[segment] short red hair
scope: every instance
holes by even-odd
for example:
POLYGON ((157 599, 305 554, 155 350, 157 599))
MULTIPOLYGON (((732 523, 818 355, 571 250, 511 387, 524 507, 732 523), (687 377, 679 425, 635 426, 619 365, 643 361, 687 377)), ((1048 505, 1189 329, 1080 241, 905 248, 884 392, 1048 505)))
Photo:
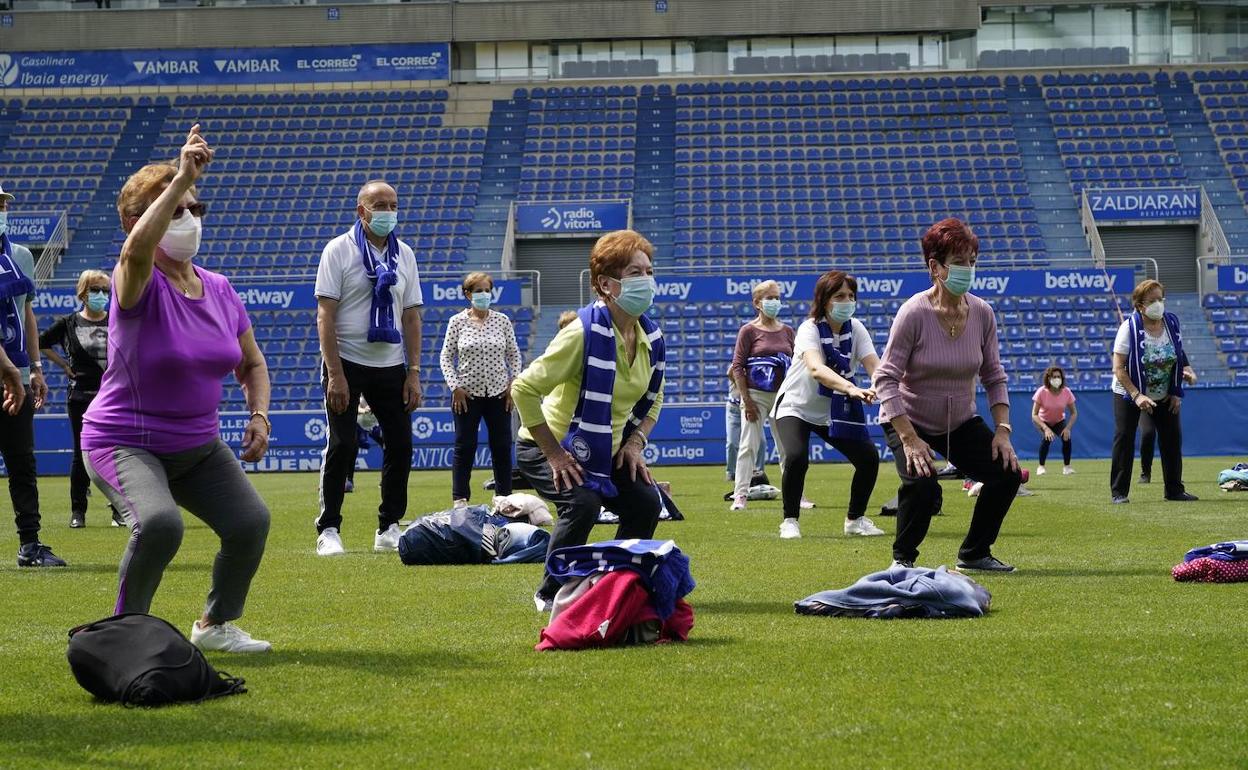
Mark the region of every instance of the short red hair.
POLYGON ((967 224, 954 216, 940 221, 931 226, 921 239, 921 243, 925 261, 934 259, 944 266, 951 255, 964 253, 978 254, 979 240, 967 224))
POLYGON ((598 286, 598 277, 604 275, 618 279, 619 275, 632 259, 634 253, 640 251, 653 261, 654 247, 645 237, 633 230, 619 230, 604 235, 598 239, 591 251, 589 264, 591 285, 595 292, 601 293, 598 286))

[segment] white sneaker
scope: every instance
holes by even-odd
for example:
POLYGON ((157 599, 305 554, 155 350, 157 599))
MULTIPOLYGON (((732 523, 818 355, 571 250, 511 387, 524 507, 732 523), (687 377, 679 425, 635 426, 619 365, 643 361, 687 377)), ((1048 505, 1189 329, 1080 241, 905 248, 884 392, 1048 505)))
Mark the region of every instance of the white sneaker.
POLYGON ((1039 476, 1046 475, 1047 471, 1044 465, 1039 465, 1036 469, 1036 475, 1039 476))
POLYGON ((779 528, 780 539, 797 539, 801 537, 799 524, 799 520, 794 518, 784 518, 779 528))
POLYGON ((978 497, 983 487, 983 482, 975 482, 972 486, 967 489, 967 493, 969 497, 978 497))
POLYGON ((337 528, 330 527, 322 531, 318 536, 316 546, 317 556, 333 556, 346 554, 337 528))
POLYGON ((1063 475, 1072 475, 1075 473, 1075 469, 1069 465, 1064 466, 1062 471, 1063 475))
POLYGON ((453 508, 464 508, 468 507, 468 500, 461 498, 453 500, 453 508))
POLYGON ((741 495, 736 495, 730 508, 731 511, 736 511, 745 510, 747 506, 747 500, 745 496, 741 495))
POLYGON ((247 632, 230 622, 204 627, 197 621, 193 624, 190 641, 202 651, 216 651, 236 653, 258 653, 271 651, 271 644, 267 641, 254 639, 247 632))
POLYGON ((801 499, 799 504, 799 508, 803 510, 807 510, 816 508, 816 504, 812 501, 808 499, 803 495, 801 499))
POLYGON ((376 533, 374 541, 374 552, 397 551, 401 533, 397 524, 391 524, 384 532, 376 533))
POLYGON ((550 613, 553 609, 553 599, 549 599, 542 597, 540 593, 535 593, 533 597, 534 605, 539 613, 550 613))
POLYGON ((868 517, 864 516, 857 519, 847 519, 844 523, 844 535, 877 536, 883 535, 886 533, 874 524, 868 517))

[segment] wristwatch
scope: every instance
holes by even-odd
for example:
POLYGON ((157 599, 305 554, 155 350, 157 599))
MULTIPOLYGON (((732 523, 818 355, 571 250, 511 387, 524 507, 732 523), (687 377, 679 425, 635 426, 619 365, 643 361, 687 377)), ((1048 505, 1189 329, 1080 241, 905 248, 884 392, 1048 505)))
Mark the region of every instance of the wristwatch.
POLYGON ((34 372, 43 373, 43 367, 41 361, 32 361, 29 365, 30 370, 34 372))
POLYGON ((1012 434, 1012 428, 1011 424, 1004 422, 1000 422, 1002 423, 997 423, 996 428, 1000 429, 1004 428, 1007 434, 1012 434))

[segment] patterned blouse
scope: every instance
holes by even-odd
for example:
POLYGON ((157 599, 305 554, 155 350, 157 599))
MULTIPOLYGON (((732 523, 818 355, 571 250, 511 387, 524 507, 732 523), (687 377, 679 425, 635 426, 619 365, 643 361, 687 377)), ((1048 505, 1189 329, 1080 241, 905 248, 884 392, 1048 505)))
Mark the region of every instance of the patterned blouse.
POLYGON ((473 397, 493 397, 502 395, 511 381, 521 370, 521 359, 512 323, 505 314, 491 310, 483 322, 470 310, 465 310, 450 318, 440 357, 440 367, 447 386, 452 390, 462 387, 473 397))

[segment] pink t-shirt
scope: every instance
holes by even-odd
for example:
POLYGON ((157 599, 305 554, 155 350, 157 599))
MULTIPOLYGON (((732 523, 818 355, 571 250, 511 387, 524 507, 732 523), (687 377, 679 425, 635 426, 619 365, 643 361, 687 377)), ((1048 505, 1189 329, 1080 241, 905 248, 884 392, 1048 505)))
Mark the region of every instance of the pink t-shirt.
POLYGON ((1076 399, 1073 393, 1068 387, 1064 386, 1056 393, 1046 386, 1041 386, 1033 396, 1033 402, 1039 405, 1038 415, 1043 423, 1050 425, 1056 424, 1065 418, 1067 408, 1075 403, 1076 399))
POLYGON ((243 361, 239 337, 252 326, 241 300, 225 277, 196 266, 195 270, 203 283, 203 298, 185 298, 160 270, 154 268, 152 277, 135 306, 122 310, 114 293, 108 321, 108 364, 99 393, 84 416, 81 444, 85 451, 123 445, 159 453, 175 453, 201 446, 220 436, 218 410, 222 397, 223 379, 243 361))

